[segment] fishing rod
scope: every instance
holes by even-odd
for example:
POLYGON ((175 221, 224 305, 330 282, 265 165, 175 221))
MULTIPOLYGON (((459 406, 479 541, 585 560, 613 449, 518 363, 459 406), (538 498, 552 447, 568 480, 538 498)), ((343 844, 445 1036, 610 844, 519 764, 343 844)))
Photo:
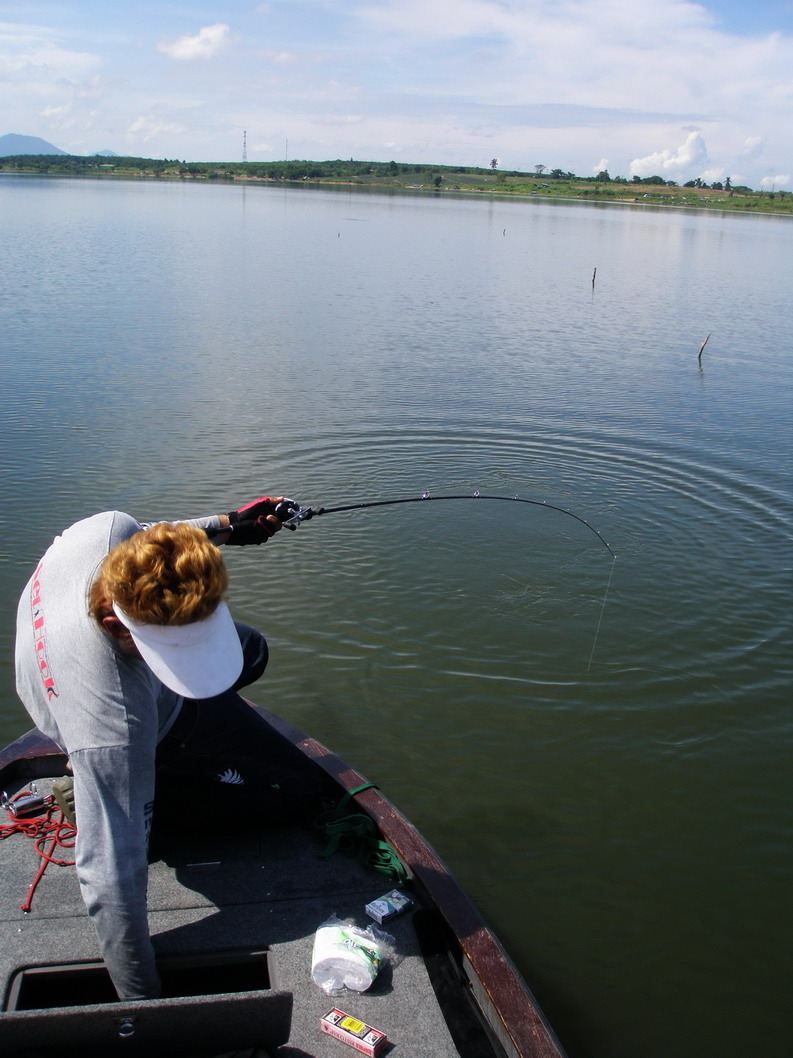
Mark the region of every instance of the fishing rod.
POLYGON ((511 502, 543 507, 567 515, 582 524, 593 533, 610 554, 612 559, 608 582, 605 589, 588 664, 587 671, 591 669, 599 637, 601 626, 617 560, 617 555, 598 530, 582 517, 567 509, 544 501, 527 499, 522 497, 484 494, 478 490, 473 493, 437 495, 433 496, 426 492, 420 496, 406 497, 375 501, 368 501, 332 507, 302 507, 293 500, 285 499, 275 507, 275 512, 287 529, 296 530, 301 523, 323 515, 358 510, 412 503, 422 503, 436 501, 483 500, 487 502, 511 502))
POLYGON ((511 496, 484 494, 477 491, 473 493, 440 495, 432 495, 426 492, 419 496, 364 502, 332 507, 302 507, 293 500, 285 499, 276 507, 276 513, 286 528, 294 531, 303 522, 323 515, 365 509, 412 503, 421 503, 438 501, 481 500, 492 502, 513 502, 543 507, 565 514, 584 525, 594 534, 607 550, 615 561, 617 556, 600 532, 582 517, 567 509, 543 501, 511 496))
POLYGON ((293 500, 285 499, 276 507, 276 515, 282 519, 283 526, 295 531, 302 522, 327 514, 346 512, 357 510, 411 503, 422 503, 436 501, 467 500, 483 500, 487 502, 511 502, 543 507, 567 515, 582 524, 594 534, 609 553, 612 559, 608 582, 606 586, 588 664, 587 671, 591 669, 613 576, 617 558, 616 554, 598 530, 582 517, 567 509, 544 501, 527 499, 523 497, 483 494, 478 490, 472 494, 453 494, 433 496, 426 492, 417 497, 404 497, 386 500, 370 501, 332 507, 302 507, 293 500))

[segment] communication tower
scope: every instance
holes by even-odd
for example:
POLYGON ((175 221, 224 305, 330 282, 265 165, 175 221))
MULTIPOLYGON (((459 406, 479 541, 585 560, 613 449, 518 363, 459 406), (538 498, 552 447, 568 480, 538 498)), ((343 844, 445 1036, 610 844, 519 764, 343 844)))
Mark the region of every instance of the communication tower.
POLYGON ((247 133, 245 130, 243 133, 243 144, 242 159, 243 163, 247 163, 248 160, 247 155, 247 133))

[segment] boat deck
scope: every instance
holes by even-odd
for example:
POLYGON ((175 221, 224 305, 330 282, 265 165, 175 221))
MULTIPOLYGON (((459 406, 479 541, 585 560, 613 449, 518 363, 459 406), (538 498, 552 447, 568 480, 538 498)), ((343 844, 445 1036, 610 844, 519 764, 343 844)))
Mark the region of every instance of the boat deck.
MULTIPOLYGON (((344 1058, 352 1048, 320 1032, 320 1019, 335 1007, 387 1034, 389 1044, 382 1052, 411 1058, 565 1058, 563 1050, 522 977, 473 904, 426 840, 380 791, 326 747, 266 710, 259 710, 277 733, 317 766, 336 794, 355 796, 345 811, 365 814, 411 872, 411 883, 398 886, 413 898, 416 907, 385 924, 393 939, 393 953, 368 991, 327 998, 310 977, 315 930, 333 916, 367 927, 366 904, 394 887, 387 877, 342 852, 322 859, 325 837, 311 827, 264 828, 255 818, 233 834, 227 818, 211 826, 204 811, 173 823, 149 869, 149 925, 163 982, 163 997, 156 1000, 118 1001, 99 956, 96 940, 81 900, 74 868, 50 865, 35 893, 30 914, 21 911, 40 863, 31 839, 16 833, 0 843, 0 1054, 13 1058, 24 1048, 26 1058, 145 1054, 147 1058, 344 1058)), ((1 783, 11 796, 37 778, 40 792, 48 794, 47 778, 62 774, 66 762, 62 750, 33 730, 0 752, 1 783)))
MULTIPOLYGON (((369 992, 328 999, 310 977, 314 932, 329 916, 350 917, 361 927, 372 923, 363 911, 367 902, 393 887, 389 879, 343 853, 321 860, 322 839, 309 829, 260 831, 253 823, 245 836, 226 836, 216 831, 186 831, 172 837, 162 858, 149 865, 149 923, 158 959, 210 952, 267 951, 266 987, 293 995, 289 1040, 270 1052, 278 1058, 330 1058, 355 1053, 346 1045, 320 1033, 320 1020, 334 1005, 386 1033, 392 1046, 407 1058, 447 1058, 461 1054, 439 1009, 420 948, 413 914, 409 911, 381 927, 395 937, 396 958, 384 967, 369 992)), ((30 914, 19 910, 41 862, 31 839, 17 833, 0 843, 0 991, 6 998, 12 976, 22 967, 72 963, 100 959, 95 936, 81 900, 74 867, 49 865, 34 895, 30 914)), ((93 992, 74 1000, 68 981, 62 981, 41 1005, 85 1003, 87 1008, 93 1004, 93 992)), ((33 1014, 0 1015, 0 1051, 7 1055, 19 1029, 3 1040, 3 1023, 12 1018, 33 1023, 33 1014)), ((223 979, 232 980, 235 971, 219 969, 217 993, 224 993, 223 979)), ((53 1039, 61 1053, 68 1038, 53 1039)), ((39 791, 47 793, 47 780, 39 780, 39 791)), ((469 1054, 497 1053, 472 1049, 469 1054)), ((229 1040, 236 1038, 229 1022, 229 1040)), ((57 1018, 52 1031, 60 1034, 57 1018)))

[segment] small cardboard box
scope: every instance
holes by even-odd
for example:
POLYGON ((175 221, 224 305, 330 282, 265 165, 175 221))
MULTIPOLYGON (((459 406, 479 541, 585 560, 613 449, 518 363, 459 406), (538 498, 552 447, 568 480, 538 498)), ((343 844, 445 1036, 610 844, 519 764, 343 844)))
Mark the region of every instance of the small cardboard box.
POLYGON ((381 1054, 387 1043, 387 1036, 378 1030, 356 1019, 339 1009, 335 1007, 321 1019, 320 1025, 322 1031, 338 1039, 364 1054, 374 1058, 381 1054))
POLYGON ((397 916, 413 905, 413 901, 398 890, 395 889, 368 903, 365 908, 366 913, 378 923, 382 924, 397 916))

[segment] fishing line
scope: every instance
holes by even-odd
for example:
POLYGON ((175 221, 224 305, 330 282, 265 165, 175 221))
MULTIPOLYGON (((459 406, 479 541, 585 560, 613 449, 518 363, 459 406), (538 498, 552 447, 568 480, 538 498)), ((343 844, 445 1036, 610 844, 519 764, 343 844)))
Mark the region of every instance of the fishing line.
POLYGON ((293 530, 297 528, 300 523, 322 515, 403 504, 458 500, 483 500, 487 502, 512 502, 542 507, 562 513, 578 521, 594 534, 612 557, 611 567, 600 611, 588 664, 586 671, 590 671, 595 653, 612 580, 617 557, 615 553, 599 531, 583 518, 568 509, 544 501, 527 499, 516 496, 509 496, 486 494, 477 491, 472 494, 454 494, 433 496, 426 492, 417 497, 404 497, 386 500, 370 501, 332 507, 302 508, 293 501, 287 499, 283 503, 284 512, 291 515, 282 522, 286 527, 293 530))
POLYGON ((609 592, 616 563, 616 555, 613 555, 608 581, 606 587, 600 612, 594 638, 591 652, 587 668, 588 673, 591 669, 593 660, 597 644, 604 613, 609 592))

